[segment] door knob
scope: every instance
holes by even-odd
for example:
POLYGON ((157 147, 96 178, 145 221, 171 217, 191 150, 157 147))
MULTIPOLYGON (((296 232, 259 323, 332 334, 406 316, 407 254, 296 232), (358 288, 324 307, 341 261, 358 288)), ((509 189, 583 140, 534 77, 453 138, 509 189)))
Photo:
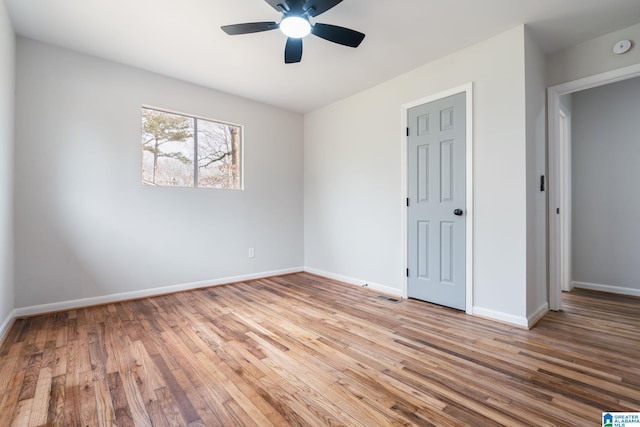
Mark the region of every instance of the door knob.
POLYGON ((453 211, 454 215, 458 216, 462 216, 463 214, 463 210, 459 209, 456 209, 453 211))

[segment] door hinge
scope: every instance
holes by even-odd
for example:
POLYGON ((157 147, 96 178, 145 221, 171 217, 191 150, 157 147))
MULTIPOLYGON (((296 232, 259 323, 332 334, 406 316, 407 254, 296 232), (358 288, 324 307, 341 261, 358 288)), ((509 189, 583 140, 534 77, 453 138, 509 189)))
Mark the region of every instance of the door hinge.
POLYGON ((406 206, 409 207, 409 198, 406 198, 406 206))
POLYGON ((540 178, 540 191, 543 192, 545 191, 545 177, 543 174, 540 178))
POLYGON ((409 277, 409 270, 407 267, 406 272, 406 277, 409 277))
POLYGON ((556 211, 557 214, 560 214, 560 208, 557 208, 556 211))
POLYGON ((408 126, 406 129, 406 135, 407 137, 410 136, 410 130, 408 126))

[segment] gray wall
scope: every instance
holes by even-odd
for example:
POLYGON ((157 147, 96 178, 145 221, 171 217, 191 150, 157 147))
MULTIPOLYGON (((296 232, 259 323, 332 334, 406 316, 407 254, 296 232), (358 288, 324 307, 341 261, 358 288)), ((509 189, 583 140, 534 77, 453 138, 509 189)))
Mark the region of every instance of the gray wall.
POLYGON ((13 193, 12 189, 13 173, 14 125, 15 36, 6 9, 5 2, 0 2, 0 338, 7 325, 14 308, 13 255, 13 234, 12 229, 13 193))
POLYGON ((545 57, 527 29, 525 33, 526 124, 526 160, 527 236, 527 317, 530 321, 534 321, 548 310, 547 268, 546 209, 546 192, 540 191, 540 176, 546 175, 546 97, 545 74, 545 57))
MULTIPOLYGON (((306 267, 377 284, 378 288, 399 294, 404 291, 406 260, 402 258, 403 240, 402 217, 407 213, 403 205, 402 147, 403 141, 401 110, 402 105, 469 82, 474 83, 474 205, 468 208, 475 210, 474 249, 474 313, 516 323, 527 323, 527 277, 544 278, 545 272, 527 271, 527 240, 537 233, 539 240, 529 244, 534 248, 545 239, 545 231, 537 229, 539 224, 528 228, 527 217, 537 215, 537 199, 529 206, 527 199, 527 127, 525 75, 525 28, 520 26, 502 34, 419 68, 368 90, 306 115, 305 120, 305 251, 306 267)), ((537 99, 530 104, 531 115, 544 121, 544 109, 541 64, 537 62, 532 67, 537 99)), ((538 123, 529 127, 531 147, 544 139, 538 123)), ((539 308, 544 290, 532 289, 533 307, 539 308)), ((541 61, 541 55, 530 46, 535 61, 541 61)), ((538 262, 530 268, 545 268, 538 262)))
POLYGON ((606 34, 550 55, 547 59, 547 85, 551 86, 622 68, 640 63, 640 23, 621 30, 606 34), (612 52, 613 44, 623 39, 628 39, 634 41, 634 47, 627 54, 617 55, 612 52))
POLYGON ((573 97, 572 134, 573 184, 573 282, 582 282, 640 290, 640 266, 638 262, 640 251, 640 186, 640 166, 640 78, 613 84, 575 93, 573 97))
POLYGON ((303 116, 277 108, 26 39, 17 38, 17 82, 15 187, 16 307, 24 307, 272 271, 303 267, 303 116), (244 125, 244 191, 149 187, 140 185, 140 106, 145 104, 244 125), (255 259, 248 259, 248 247, 255 248, 255 259))

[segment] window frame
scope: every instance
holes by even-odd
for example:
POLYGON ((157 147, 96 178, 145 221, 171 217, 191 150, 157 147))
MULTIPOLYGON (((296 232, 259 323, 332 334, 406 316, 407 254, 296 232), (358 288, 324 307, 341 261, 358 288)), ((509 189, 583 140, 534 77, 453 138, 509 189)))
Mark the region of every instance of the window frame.
MULTIPOLYGON (((234 123, 229 121, 214 119, 199 115, 191 114, 179 111, 161 107, 157 107, 149 104, 142 104, 140 107, 140 117, 142 119, 143 109, 151 110, 153 111, 181 116, 193 120, 194 140, 193 139, 194 149, 194 153, 197 153, 197 137, 195 134, 197 130, 196 120, 200 120, 233 127, 238 128, 240 133, 239 138, 239 174, 239 186, 236 188, 222 188, 208 187, 196 185, 196 178, 194 173, 194 185, 177 185, 173 186, 171 185, 157 184, 153 185, 144 183, 144 177, 142 174, 142 167, 144 163, 144 151, 139 144, 140 152, 140 163, 141 185, 144 187, 158 187, 181 188, 201 189, 205 190, 238 191, 242 191, 245 189, 244 168, 245 147, 244 140, 244 125, 234 123)), ((140 141, 142 141, 142 120, 140 121, 140 141)))

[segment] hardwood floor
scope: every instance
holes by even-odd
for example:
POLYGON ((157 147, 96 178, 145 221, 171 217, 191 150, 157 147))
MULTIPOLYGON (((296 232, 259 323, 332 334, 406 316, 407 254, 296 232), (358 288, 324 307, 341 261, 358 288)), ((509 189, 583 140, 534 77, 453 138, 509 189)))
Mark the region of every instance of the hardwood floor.
POLYGON ((565 312, 547 314, 531 332, 409 299, 398 303, 378 299, 374 293, 307 274, 297 274, 17 320, 0 348, 0 426, 131 426, 221 426, 320 425, 373 426, 405 425, 484 426, 599 426, 602 411, 640 411, 640 299, 581 291, 565 295, 565 312))

